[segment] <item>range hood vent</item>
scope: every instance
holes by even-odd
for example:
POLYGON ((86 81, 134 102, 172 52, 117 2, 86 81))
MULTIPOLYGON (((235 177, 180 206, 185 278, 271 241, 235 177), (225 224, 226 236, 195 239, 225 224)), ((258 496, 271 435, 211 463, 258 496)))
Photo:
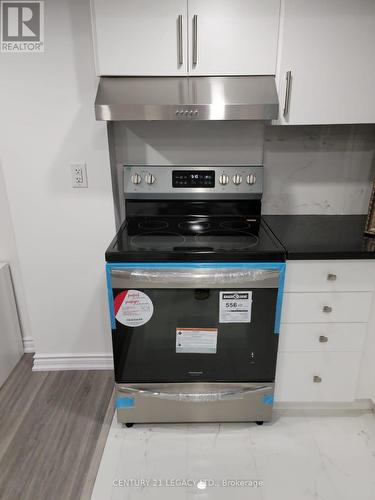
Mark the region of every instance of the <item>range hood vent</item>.
POLYGON ((101 77, 95 103, 96 120, 115 121, 189 120, 196 121, 221 120, 271 120, 277 118, 279 109, 275 80, 273 76, 235 76, 231 77, 101 77))

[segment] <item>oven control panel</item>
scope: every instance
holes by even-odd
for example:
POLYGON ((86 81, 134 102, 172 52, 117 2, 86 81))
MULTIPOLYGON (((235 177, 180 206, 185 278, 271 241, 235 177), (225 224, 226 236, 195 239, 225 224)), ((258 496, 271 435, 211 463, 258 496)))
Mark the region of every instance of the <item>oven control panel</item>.
POLYGON ((158 199, 163 198, 167 199, 180 198, 185 199, 193 197, 199 199, 214 198, 218 199, 225 198, 250 198, 257 199, 261 198, 263 190, 263 166, 196 166, 192 167, 182 166, 144 166, 124 165, 124 193, 129 198, 153 198, 158 199))
POLYGON ((200 171, 190 170, 172 170, 172 188, 215 188, 215 171, 213 170, 200 171))

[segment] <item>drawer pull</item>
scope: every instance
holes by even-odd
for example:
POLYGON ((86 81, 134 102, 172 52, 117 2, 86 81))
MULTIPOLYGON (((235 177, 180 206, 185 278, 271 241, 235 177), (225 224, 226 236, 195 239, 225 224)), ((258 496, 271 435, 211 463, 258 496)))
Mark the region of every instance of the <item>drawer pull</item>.
POLYGON ((326 306, 323 307, 323 312, 326 313, 331 313, 332 311, 332 307, 326 305, 326 306))
POLYGON ((329 273, 327 276, 327 280, 330 281, 336 281, 337 279, 337 275, 335 274, 329 273))
POLYGON ((319 342, 322 343, 327 343, 328 341, 328 337, 323 335, 319 336, 319 342))
POLYGON ((316 383, 320 383, 322 382, 322 378, 319 376, 315 375, 313 378, 313 382, 316 383))

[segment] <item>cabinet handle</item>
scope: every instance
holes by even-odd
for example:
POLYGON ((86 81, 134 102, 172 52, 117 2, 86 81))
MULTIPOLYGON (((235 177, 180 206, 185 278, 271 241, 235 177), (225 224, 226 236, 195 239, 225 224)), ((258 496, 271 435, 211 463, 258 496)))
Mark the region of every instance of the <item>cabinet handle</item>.
POLYGON ((322 378, 319 376, 315 375, 313 378, 313 382, 316 383, 320 383, 322 382, 322 378))
POLYGON ((197 65, 198 57, 198 49, 197 45, 198 41, 198 16, 194 14, 193 19, 193 54, 192 63, 195 67, 197 65))
POLYGON ((285 97, 283 115, 285 118, 289 113, 290 99, 290 95, 291 83, 292 75, 291 71, 287 71, 286 74, 286 84, 285 97))
POLYGON ((335 274, 329 273, 327 276, 327 280, 330 281, 336 281, 337 279, 337 275, 335 274))
POLYGON ((322 343, 327 343, 328 341, 328 337, 323 335, 319 336, 319 342, 322 343))
POLYGON ((178 61, 179 65, 183 65, 183 16, 179 14, 178 19, 178 61))
POLYGON ((332 307, 328 306, 324 306, 323 308, 323 312, 326 313, 331 313, 332 311, 332 307))

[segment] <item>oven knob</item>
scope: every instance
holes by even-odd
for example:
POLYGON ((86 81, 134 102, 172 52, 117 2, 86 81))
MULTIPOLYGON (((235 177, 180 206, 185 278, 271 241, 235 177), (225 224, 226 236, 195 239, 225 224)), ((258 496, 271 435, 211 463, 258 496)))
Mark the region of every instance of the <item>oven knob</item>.
POLYGON ((235 174, 232 179, 234 184, 237 185, 238 185, 242 183, 242 176, 239 174, 235 174))
POLYGON ((246 179, 248 184, 251 185, 255 184, 256 180, 256 175, 253 173, 247 175, 247 179, 246 179))
POLYGON ((137 185, 141 183, 142 179, 141 175, 137 173, 134 173, 131 177, 131 179, 132 183, 137 185))
POLYGON ((150 173, 147 173, 145 179, 147 184, 151 185, 155 183, 156 180, 154 175, 150 173))
POLYGON ((229 180, 229 176, 226 174, 221 174, 219 178, 219 183, 223 185, 224 185, 228 184, 229 180))

